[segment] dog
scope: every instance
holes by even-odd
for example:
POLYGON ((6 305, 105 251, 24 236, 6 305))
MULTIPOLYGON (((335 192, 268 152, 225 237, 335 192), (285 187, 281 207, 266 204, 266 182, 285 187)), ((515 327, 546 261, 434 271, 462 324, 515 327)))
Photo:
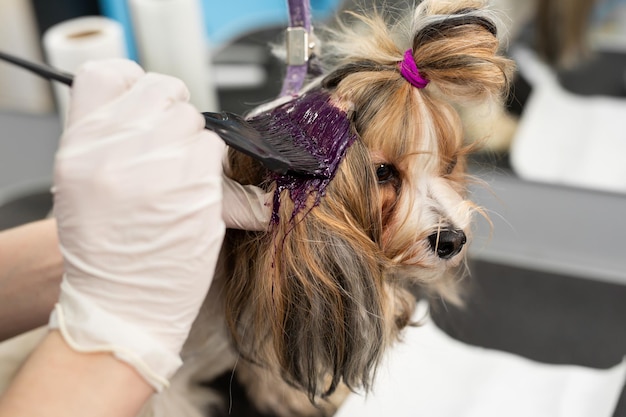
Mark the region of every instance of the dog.
MULTIPOLYGON (((290 113, 301 98, 320 93, 349 123, 350 134, 357 138, 346 147, 331 181, 303 183, 307 191, 297 202, 288 188, 279 186, 281 180, 244 154, 229 151, 226 174, 241 184, 253 184, 275 194, 272 223, 266 232, 228 230, 215 280, 185 349, 185 365, 174 378, 172 389, 205 413, 219 415, 219 400, 200 385, 228 372, 242 384, 257 411, 276 416, 331 416, 351 390, 369 389, 383 353, 401 338, 401 330, 409 324, 418 297, 440 297, 458 304, 462 299, 458 285, 465 272, 465 259, 473 215, 481 210, 467 198, 466 156, 473 150, 465 144, 462 126, 456 106, 501 100, 514 71, 512 62, 499 54, 497 30, 493 15, 482 0, 424 0, 413 11, 375 10, 368 13, 351 13, 327 32, 317 62, 323 73, 309 82, 299 97, 268 104, 253 114, 271 111, 290 113), (398 66, 412 59, 427 86, 415 87, 398 66)), ((183 415, 179 401, 160 401, 157 397, 148 408, 154 415, 183 415)), ((229 407, 222 402, 222 413, 229 407)))

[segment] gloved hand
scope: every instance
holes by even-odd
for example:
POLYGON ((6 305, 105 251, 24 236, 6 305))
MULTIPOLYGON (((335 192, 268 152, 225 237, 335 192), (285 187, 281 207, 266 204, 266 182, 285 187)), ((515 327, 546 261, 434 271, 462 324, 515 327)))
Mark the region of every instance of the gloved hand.
POLYGON ((225 176, 223 178, 223 207, 222 216, 227 228, 255 231, 267 230, 271 215, 271 209, 273 193, 266 193, 261 188, 250 185, 245 186, 225 176))
POLYGON ((80 351, 108 351, 132 365, 158 390, 168 385, 168 379, 181 364, 179 353, 210 285, 224 233, 222 217, 222 157, 225 146, 219 138, 203 128, 205 123, 198 110, 188 103, 189 93, 181 81, 165 75, 147 74, 131 61, 112 60, 88 63, 75 76, 68 118, 56 158, 54 176, 54 214, 58 223, 60 246, 66 264, 59 302, 51 316, 50 328, 58 328, 69 345, 80 351))

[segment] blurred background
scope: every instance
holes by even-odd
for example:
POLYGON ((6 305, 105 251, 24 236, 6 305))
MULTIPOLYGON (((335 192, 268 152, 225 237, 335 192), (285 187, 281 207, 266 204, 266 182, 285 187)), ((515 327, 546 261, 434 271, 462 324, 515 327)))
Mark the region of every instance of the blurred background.
MULTIPOLYGON (((569 364, 605 369, 622 362, 626 351, 626 0, 493 0, 493 8, 502 17, 503 51, 517 61, 518 72, 504 107, 461 109, 468 141, 483 141, 483 150, 471 156, 470 170, 486 184, 471 187, 472 198, 487 211, 490 221, 477 219, 469 262, 471 275, 467 280, 470 298, 464 311, 441 305, 434 307, 435 322, 450 335, 466 343, 511 352, 542 363, 569 364)), ((33 60, 47 62, 71 72, 86 58, 128 57, 141 63, 145 68, 178 76, 190 84, 193 103, 203 110, 225 110, 242 113, 278 95, 285 65, 271 53, 269 44, 281 42, 287 19, 286 0, 168 0, 0 0, 0 50, 33 60)), ((53 159, 63 120, 67 91, 0 62, 0 230, 45 217, 51 208, 50 186, 53 159)), ((329 23, 336 13, 356 7, 352 0, 311 0, 314 24, 329 23)), ((626 395, 623 391, 613 417, 626 417, 626 395)), ((383 0, 388 6, 406 7, 405 1, 383 0)), ((360 7, 371 7, 375 0, 359 0, 360 7)))

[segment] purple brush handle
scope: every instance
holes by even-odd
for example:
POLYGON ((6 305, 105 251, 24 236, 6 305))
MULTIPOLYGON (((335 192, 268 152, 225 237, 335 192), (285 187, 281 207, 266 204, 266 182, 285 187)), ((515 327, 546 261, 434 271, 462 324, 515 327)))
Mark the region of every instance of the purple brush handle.
POLYGON ((290 27, 304 27, 308 31, 310 31, 310 4, 309 0, 288 0, 290 27))
MULTIPOLYGON (((288 65, 280 94, 281 97, 290 95, 294 96, 298 93, 302 86, 308 70, 308 62, 301 65, 288 65)), ((289 16, 289 27, 304 27, 307 32, 311 33, 311 13, 309 0, 288 0, 289 16)))

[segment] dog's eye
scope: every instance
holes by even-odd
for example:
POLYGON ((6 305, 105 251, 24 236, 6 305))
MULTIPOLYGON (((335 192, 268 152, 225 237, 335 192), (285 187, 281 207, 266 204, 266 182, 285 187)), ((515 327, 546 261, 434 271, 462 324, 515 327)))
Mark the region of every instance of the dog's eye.
POLYGON ((388 182, 396 178, 397 172, 394 166, 390 164, 378 164, 376 168, 376 173, 378 181, 381 184, 388 182))
POLYGON ((454 170, 458 162, 458 159, 459 158, 455 157, 451 159, 446 167, 445 175, 450 175, 454 170))

